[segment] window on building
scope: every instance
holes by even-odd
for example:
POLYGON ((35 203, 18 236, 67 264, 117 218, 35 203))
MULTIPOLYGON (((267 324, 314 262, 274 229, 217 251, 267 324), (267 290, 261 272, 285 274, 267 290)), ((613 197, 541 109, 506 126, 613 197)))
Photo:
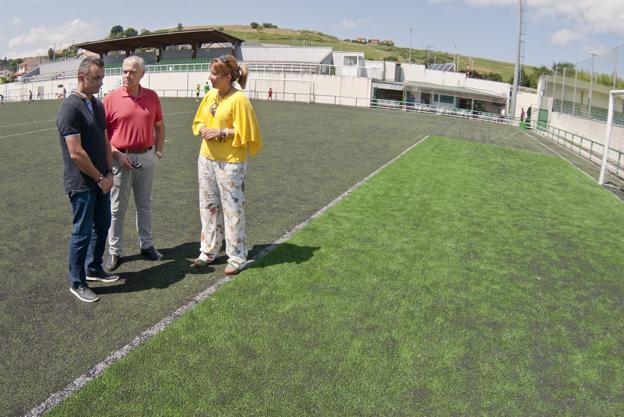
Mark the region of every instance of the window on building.
POLYGON ((344 62, 344 66, 357 66, 358 61, 358 57, 356 56, 345 56, 343 62, 344 62))
POLYGON ((455 100, 454 96, 444 95, 440 95, 439 98, 439 102, 441 103, 450 104, 454 104, 455 100))

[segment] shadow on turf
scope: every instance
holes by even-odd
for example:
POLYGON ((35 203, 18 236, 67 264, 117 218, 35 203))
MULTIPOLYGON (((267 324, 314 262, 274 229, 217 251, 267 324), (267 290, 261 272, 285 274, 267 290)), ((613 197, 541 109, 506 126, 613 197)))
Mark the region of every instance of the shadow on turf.
MULTIPOLYGON (((224 265, 227 261, 227 256, 223 255, 218 257, 212 265, 199 269, 190 268, 191 259, 196 255, 200 242, 188 242, 172 248, 163 248, 159 250, 164 254, 164 259, 153 266, 136 272, 119 272, 121 280, 112 285, 98 286, 96 290, 98 294, 128 293, 157 288, 163 289, 182 280, 189 274, 210 274, 216 271, 215 266, 224 265)), ((319 247, 299 246, 288 243, 281 243, 277 248, 266 255, 260 260, 252 264, 250 268, 261 268, 283 263, 294 263, 298 264, 308 261, 319 247)), ((254 246, 249 252, 249 257, 253 258, 272 244, 260 244, 254 246)), ((143 256, 138 254, 123 257, 123 263, 144 260, 143 256)))
MULTIPOLYGON (((282 243, 259 260, 253 263, 249 268, 261 268, 284 263, 291 263, 300 264, 305 262, 312 258, 314 254, 321 247, 313 246, 300 246, 289 243, 282 243)), ((255 256, 271 246, 273 244, 258 244, 260 245, 255 245, 249 253, 249 258, 254 258, 255 256)))
MULTIPOLYGON (((121 280, 112 285, 98 286, 96 292, 99 294, 122 293, 141 291, 156 288, 161 289, 166 288, 175 283, 180 281, 190 274, 208 274, 214 272, 215 268, 209 266, 199 269, 190 268, 190 263, 192 259, 196 254, 199 247, 199 242, 188 242, 172 248, 165 248, 159 249, 165 258, 162 261, 154 262, 154 266, 134 272, 119 272, 121 280)), ((137 255, 124 256, 122 262, 124 264, 136 261, 146 261, 142 255, 136 254, 137 255)))

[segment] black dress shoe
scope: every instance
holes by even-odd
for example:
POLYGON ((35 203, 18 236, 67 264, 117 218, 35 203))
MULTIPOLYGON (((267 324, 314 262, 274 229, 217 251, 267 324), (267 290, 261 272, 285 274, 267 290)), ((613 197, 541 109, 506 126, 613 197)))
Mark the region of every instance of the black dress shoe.
POLYGON ((119 266, 121 263, 121 258, 120 256, 115 254, 111 254, 108 261, 106 265, 106 271, 110 272, 116 270, 119 266))
POLYGON ((157 250, 156 250, 154 246, 150 246, 150 247, 145 249, 141 249, 141 254, 148 258, 152 260, 157 261, 161 260, 164 256, 157 250))

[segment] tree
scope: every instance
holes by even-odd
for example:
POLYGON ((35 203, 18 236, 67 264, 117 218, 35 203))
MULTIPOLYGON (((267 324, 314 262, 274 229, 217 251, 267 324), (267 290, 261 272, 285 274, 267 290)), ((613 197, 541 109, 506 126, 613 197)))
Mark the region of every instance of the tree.
POLYGON ((254 29, 257 29, 259 25, 257 22, 251 22, 250 26, 254 29))
POLYGON ((493 72, 489 72, 483 75, 484 79, 493 81, 502 82, 503 80, 502 74, 493 72))
POLYGON ((47 52, 48 57, 51 62, 54 58, 55 53, 53 49, 54 48, 49 48, 47 52))
POLYGON ((128 27, 123 33, 123 37, 131 37, 136 36, 138 35, 138 31, 135 29, 131 27, 128 27))
MULTIPOLYGON (((529 75, 525 70, 524 67, 521 67, 520 76, 520 81, 519 86, 525 87, 536 88, 537 84, 537 80, 533 77, 533 74, 529 75)), ((509 84, 514 84, 514 77, 512 76, 509 81, 509 84)))
POLYGON ((123 36, 124 30, 122 26, 120 25, 114 25, 111 29, 108 37, 111 38, 119 38, 123 36))
POLYGON ((575 71, 576 71, 575 66, 573 63, 567 62, 562 62, 558 63, 553 63, 552 67, 553 71, 559 74, 563 74, 564 68, 567 76, 574 75, 575 71))
POLYGON ((149 30, 145 29, 141 29, 140 35, 148 35, 152 33, 149 30))
POLYGON ((182 23, 178 23, 177 28, 176 27, 177 31, 179 31, 183 30, 183 26, 182 23))

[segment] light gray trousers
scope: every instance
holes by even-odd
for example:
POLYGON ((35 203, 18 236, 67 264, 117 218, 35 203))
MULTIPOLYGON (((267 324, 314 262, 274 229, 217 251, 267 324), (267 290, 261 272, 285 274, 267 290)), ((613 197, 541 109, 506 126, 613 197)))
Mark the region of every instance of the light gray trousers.
POLYGON ((111 191, 111 208, 112 218, 108 236, 110 254, 121 256, 123 245, 123 236, 124 218, 129 202, 130 193, 132 190, 136 209, 136 227, 139 237, 139 245, 141 249, 145 249, 153 245, 152 226, 152 186, 158 160, 154 148, 146 153, 138 154, 131 153, 127 154, 134 163, 141 163, 141 168, 134 170, 121 169, 117 161, 113 158, 113 169, 114 185, 111 191))

